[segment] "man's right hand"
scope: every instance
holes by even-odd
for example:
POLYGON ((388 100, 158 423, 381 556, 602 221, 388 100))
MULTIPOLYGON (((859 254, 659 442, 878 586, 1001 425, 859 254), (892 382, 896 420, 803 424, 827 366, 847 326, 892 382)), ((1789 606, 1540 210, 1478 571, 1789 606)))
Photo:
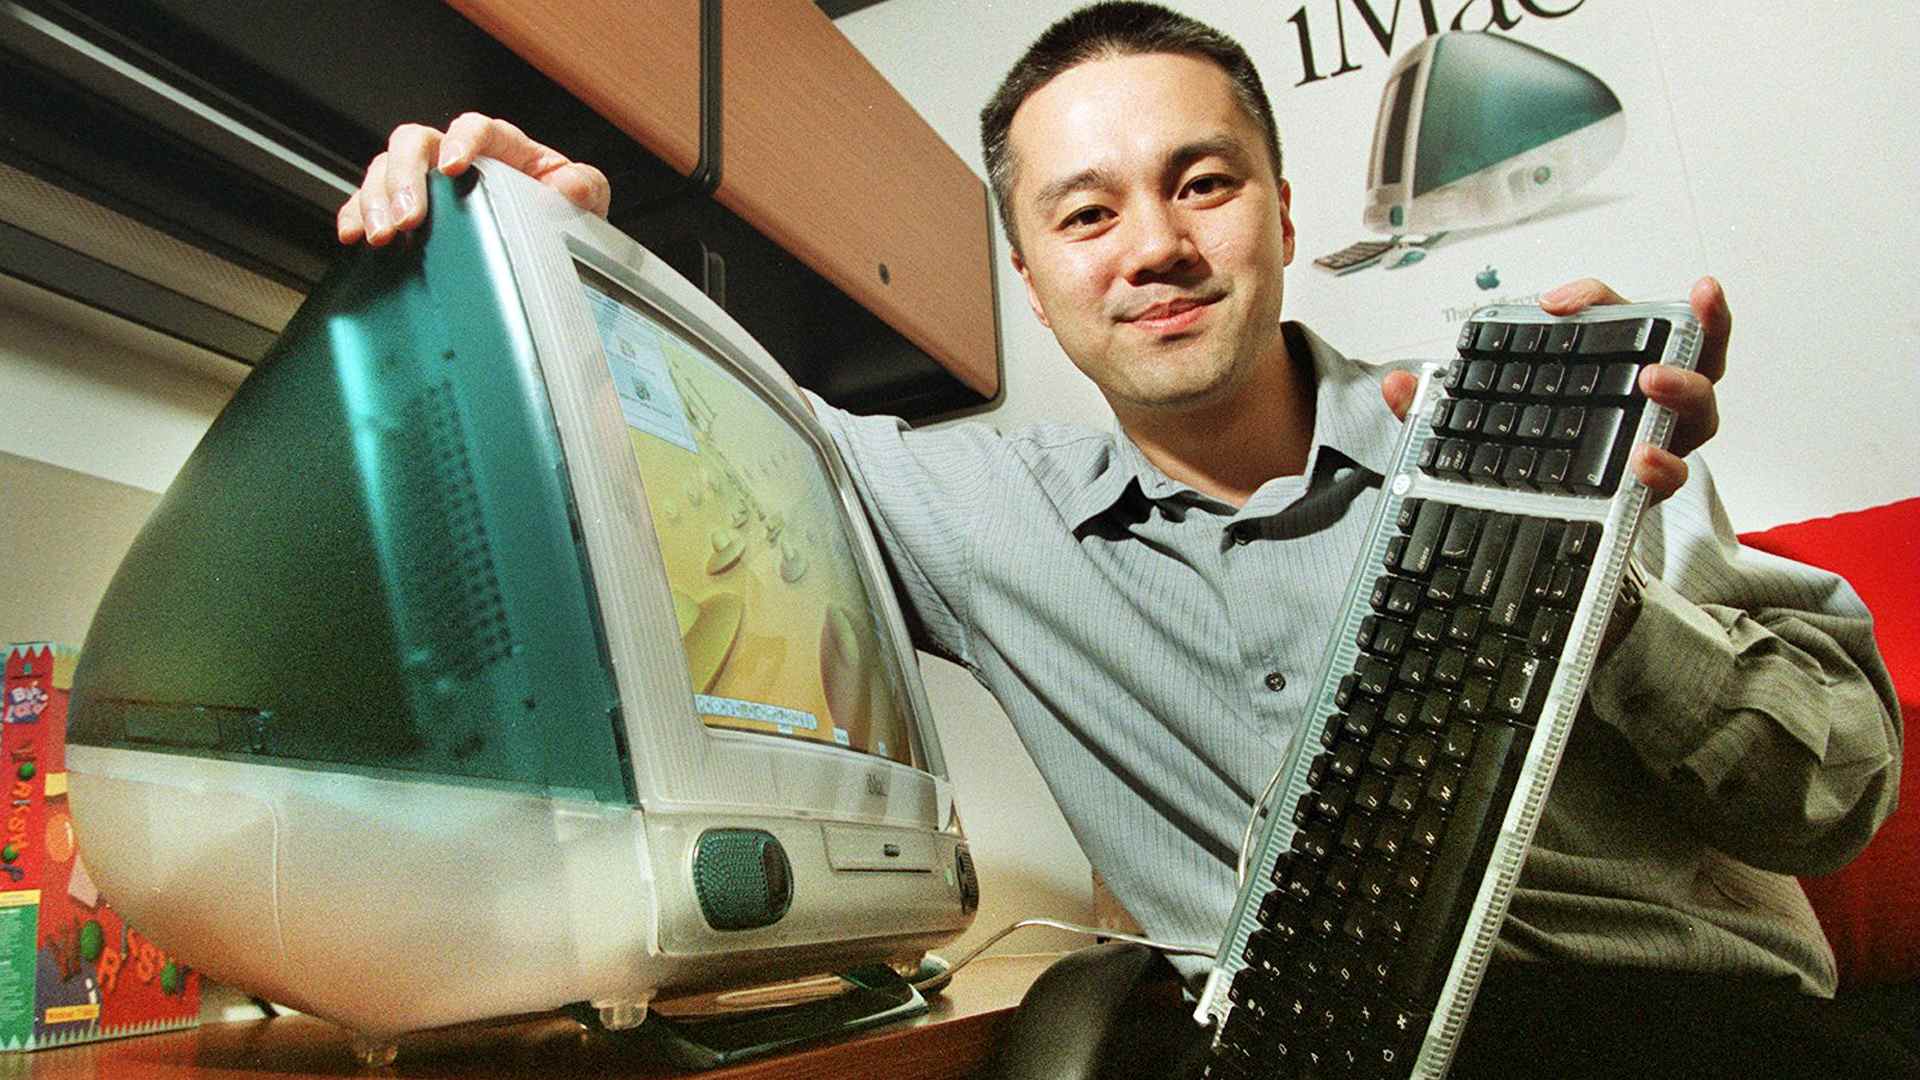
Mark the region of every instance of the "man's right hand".
POLYGON ((460 176, 478 155, 495 158, 553 188, 584 209, 605 218, 610 204, 610 183, 598 168, 572 160, 531 138, 510 122, 470 112, 457 117, 444 132, 419 124, 400 125, 390 136, 387 150, 372 159, 360 188, 341 206, 336 218, 338 239, 345 245, 364 241, 373 246, 381 246, 425 221, 427 199, 425 179, 429 166, 449 176, 460 176))

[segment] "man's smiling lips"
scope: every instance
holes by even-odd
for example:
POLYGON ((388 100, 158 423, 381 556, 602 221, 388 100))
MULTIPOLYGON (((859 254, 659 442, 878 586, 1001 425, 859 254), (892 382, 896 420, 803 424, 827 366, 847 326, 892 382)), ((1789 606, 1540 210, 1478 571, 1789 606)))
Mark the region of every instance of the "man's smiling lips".
POLYGON ((1220 297, 1196 297, 1175 299, 1154 304, 1122 317, 1121 321, 1152 333, 1163 334, 1184 330, 1199 320, 1206 311, 1220 297))

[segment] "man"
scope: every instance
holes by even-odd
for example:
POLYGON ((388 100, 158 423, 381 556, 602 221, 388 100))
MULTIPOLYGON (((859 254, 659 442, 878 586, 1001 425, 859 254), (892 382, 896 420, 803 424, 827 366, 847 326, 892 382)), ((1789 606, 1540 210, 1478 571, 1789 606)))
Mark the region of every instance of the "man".
MULTIPOLYGON (((1235 893, 1233 862, 1250 803, 1305 723, 1317 667, 1413 384, 1403 373, 1380 381, 1280 314, 1296 238, 1271 109, 1245 52, 1207 27, 1146 4, 1104 4, 1061 20, 1021 59, 981 118, 989 173, 1031 308, 1112 406, 1121 434, 1050 425, 1002 436, 978 424, 924 432, 815 405, 846 457, 925 646, 965 664, 1005 707, 1090 858, 1133 914, 1159 939, 1216 944, 1235 893)), ((1637 447, 1631 466, 1659 499, 1636 550, 1656 577, 1611 637, 1543 821, 1455 1075, 1751 1074, 1754 1046, 1838 1041, 1816 1001, 1834 990, 1833 959, 1791 874, 1834 868, 1849 859, 1893 805, 1900 725, 1864 612, 1838 580, 1737 549, 1692 450, 1713 434, 1730 317, 1717 283, 1703 279, 1689 297, 1708 332, 1700 373, 1648 368, 1641 389, 1679 416, 1671 452, 1637 447)), ((402 127, 339 216, 342 241, 381 244, 422 220, 428 162, 456 174, 479 152, 503 158, 600 213, 608 204, 605 178, 498 121, 464 115, 446 133, 402 127)), ((1559 315, 1620 298, 1586 280, 1546 294, 1542 306, 1559 315)), ((1811 1066, 1837 1076, 1857 1057, 1811 1066)))

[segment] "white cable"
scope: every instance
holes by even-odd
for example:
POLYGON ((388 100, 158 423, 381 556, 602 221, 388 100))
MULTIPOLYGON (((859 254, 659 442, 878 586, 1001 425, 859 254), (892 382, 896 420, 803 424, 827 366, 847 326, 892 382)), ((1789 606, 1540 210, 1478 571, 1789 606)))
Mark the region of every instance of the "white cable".
POLYGON ((1013 932, 1026 927, 1044 926, 1089 936, 1101 937, 1145 946, 1167 954, 1212 957, 1217 954, 1217 948, 1186 945, 1175 945, 1156 942, 1144 937, 1099 928, 1083 926, 1046 918, 1032 918, 1015 922, 1002 929, 968 952, 942 972, 914 981, 916 987, 937 982, 943 983, 961 968, 982 954, 985 950, 1013 932))

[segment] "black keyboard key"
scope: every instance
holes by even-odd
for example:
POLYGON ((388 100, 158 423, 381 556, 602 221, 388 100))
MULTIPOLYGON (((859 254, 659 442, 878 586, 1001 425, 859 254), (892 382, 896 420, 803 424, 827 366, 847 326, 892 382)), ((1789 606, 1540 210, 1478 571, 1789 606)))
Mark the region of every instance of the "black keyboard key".
POLYGON ((1416 648, 1407 651, 1403 656, 1396 674, 1396 684, 1419 690, 1427 685, 1434 660, 1433 652, 1416 648))
POLYGON ((1501 638, 1500 634, 1488 634, 1473 644, 1473 651, 1467 652, 1467 671, 1474 671, 1480 675, 1500 675, 1500 666, 1507 658, 1507 638, 1501 638))
POLYGON ((1478 641, 1485 614, 1485 609, 1476 607, 1462 607, 1455 610, 1448 626, 1447 637, 1449 641, 1464 647, 1469 646, 1478 641))
MULTIPOLYGON (((1296 830, 1292 843, 1292 854, 1317 863, 1324 862, 1331 854, 1333 844, 1332 831, 1320 823, 1296 830)), ((1281 868, 1280 861, 1276 861, 1276 874, 1281 868)), ((1282 881, 1275 881, 1276 886, 1285 883, 1282 881)))
POLYGON ((1601 397, 1624 398, 1632 396, 1636 389, 1640 368, 1637 364, 1625 361, 1614 361, 1603 366, 1595 391, 1596 395, 1601 397))
POLYGON ((1430 647, 1439 645, 1443 640, 1449 616, 1445 610, 1438 608, 1426 608, 1417 615, 1412 630, 1412 640, 1417 646, 1430 647))
POLYGON ((1484 394, 1491 389, 1497 378, 1499 366, 1497 362, 1485 360, 1477 360, 1468 364, 1460 389, 1465 394, 1484 394))
POLYGON ((1501 815, 1488 813, 1491 807, 1507 805, 1515 786, 1530 736, 1526 730, 1495 724, 1481 731, 1450 816, 1455 824, 1439 846, 1425 883, 1424 896, 1415 911, 1403 950, 1396 957, 1396 969, 1388 987, 1405 1001, 1431 1002, 1440 988, 1479 884, 1469 869, 1484 865, 1500 830, 1501 815))
POLYGON ((1611 494, 1616 486, 1626 455, 1627 445, 1626 411, 1618 407, 1598 407, 1590 410, 1580 443, 1573 453, 1570 482, 1576 492, 1591 494, 1611 494))
POLYGON ((1486 512, 1476 509, 1461 507, 1453 513, 1438 553, 1442 559, 1453 562, 1464 562, 1471 556, 1474 543, 1486 512))
MULTIPOLYGON (((1543 608, 1535 613, 1528 637, 1529 648, 1537 655, 1550 657, 1557 656, 1565 643, 1572 623, 1572 613, 1563 609, 1543 608)), ((1561 567, 1558 572, 1564 573, 1567 568, 1561 567)))
POLYGON ((1342 731, 1347 737, 1363 741, 1370 739, 1377 727, 1379 716, 1379 702, 1371 699, 1362 699, 1355 702, 1342 722, 1342 731))
POLYGON ((1487 410, 1481 426, 1481 434, 1491 437, 1503 438, 1511 436, 1517 427, 1519 418, 1519 406, 1511 402, 1500 401, 1492 403, 1487 410))
POLYGON ((1533 573, 1542 553, 1547 527, 1546 519, 1528 516, 1521 520, 1509 549, 1506 566, 1500 575, 1486 621, 1490 627, 1503 631, 1512 631, 1523 627, 1522 619, 1533 573))
POLYGON ((1534 446, 1514 446, 1509 450, 1499 478, 1502 485, 1510 488, 1529 489, 1533 487, 1534 476, 1538 466, 1539 452, 1534 446))
POLYGON ((1409 815, 1418 807, 1420 800, 1420 784, 1417 778, 1406 776, 1398 776, 1395 781, 1388 800, 1388 808, 1395 813, 1402 815, 1409 815))
POLYGON ((1570 522, 1562 534, 1560 545, 1556 553, 1556 561, 1565 562, 1571 561, 1590 562, 1604 529, 1598 522, 1570 522))
POLYGON ((1579 406, 1567 406, 1554 410, 1548 437, 1551 441, 1570 443, 1579 440, 1585 427, 1587 408, 1579 406))
POLYGON ((1563 488, 1571 468, 1571 451, 1560 449, 1545 451, 1535 471, 1534 480, 1535 486, 1545 491, 1556 491, 1563 488))
POLYGON ((1359 688, 1362 692, 1374 697, 1383 697, 1390 691, 1394 666, 1379 658, 1372 656, 1363 656, 1356 664, 1355 671, 1360 677, 1359 688))
POLYGON ((1484 443, 1475 447, 1466 474, 1467 478, 1475 483, 1490 484, 1496 483, 1500 474, 1504 456, 1505 448, 1498 443, 1484 443))
POLYGON ((1644 351, 1653 340, 1656 321, 1650 318, 1636 319, 1616 319, 1593 323, 1586 326, 1577 352, 1588 355, 1634 354, 1644 351))
POLYGON ((1463 569, 1451 566, 1443 566, 1429 581, 1424 594, 1427 602, 1444 607, 1452 605, 1457 598, 1465 580, 1465 573, 1463 569))
POLYGON ((1485 408, 1485 403, 1478 400, 1464 399, 1456 402, 1449 415, 1447 433, 1455 435, 1469 435, 1478 433, 1485 408))
POLYGON ((1327 770, 1334 776, 1344 780, 1358 779, 1366 754, 1363 744, 1351 741, 1342 741, 1332 755, 1327 770))
POLYGON ((1538 352, 1546 336, 1547 325, 1541 323, 1524 323, 1516 326, 1509 339, 1509 351, 1518 354, 1538 352))
POLYGON ((1494 352, 1506 350, 1514 324, 1488 321, 1481 323, 1474 344, 1474 350, 1482 352, 1494 352))
POLYGON ((1370 814, 1377 813, 1386 807, 1391 781, 1388 775, 1381 772, 1367 772, 1355 788, 1354 805, 1357 810, 1370 814))
POLYGON ((1570 365, 1560 396, 1564 398, 1577 398, 1591 396, 1599 379, 1599 368, 1597 364, 1587 363, 1570 365))
POLYGON ((1358 687, 1358 676, 1351 673, 1343 676, 1336 690, 1334 701, 1336 707, 1343 710, 1351 706, 1358 687))
POLYGON ((1522 361, 1510 361, 1502 365, 1496 385, 1498 392, 1507 396, 1516 396, 1525 394, 1530 387, 1534 374, 1533 365, 1522 361))
POLYGON ((1450 507, 1447 503, 1427 500, 1418 508, 1409 530, 1409 543, 1401 558, 1399 570, 1418 578, 1424 578, 1432 568, 1442 538, 1445 534, 1450 507))
POLYGON ((1494 690, 1492 678, 1485 676, 1474 676, 1464 680, 1459 695, 1454 702, 1454 710, 1457 715, 1472 718, 1486 716, 1494 690))
POLYGON ((1567 375, 1566 365, 1558 362, 1549 362, 1536 365, 1534 381, 1529 390, 1531 396, 1551 398, 1560 394, 1567 375))
POLYGON ((1456 345, 1457 351, 1464 353, 1472 348, 1480 323, 1468 321, 1462 324, 1456 345))
POLYGON ((1485 600, 1491 597, 1495 588, 1497 575, 1506 558, 1507 548, 1518 525, 1514 515, 1494 514, 1489 516, 1481 531, 1480 541, 1468 573, 1462 596, 1472 600, 1485 600))
POLYGON ((1401 756, 1401 766, 1409 773, 1423 774, 1428 771, 1438 753, 1437 742, 1430 736, 1421 733, 1409 739, 1401 756))
POLYGON ((1405 745, 1402 737, 1392 732, 1382 732, 1376 737, 1367 761, 1370 766, 1384 772, 1395 770, 1405 745))
POLYGON ((1531 724, 1536 720, 1556 667, 1555 662, 1546 658, 1522 654, 1507 657, 1492 697, 1492 712, 1502 717, 1531 724))
POLYGON ((1520 439, 1531 442, 1537 442, 1545 438, 1551 426, 1552 408, 1544 404, 1533 404, 1525 407, 1521 412, 1515 434, 1520 439))
POLYGON ((1581 329, 1578 323, 1555 323, 1550 326, 1542 349, 1549 354, 1565 354, 1573 352, 1581 329))

